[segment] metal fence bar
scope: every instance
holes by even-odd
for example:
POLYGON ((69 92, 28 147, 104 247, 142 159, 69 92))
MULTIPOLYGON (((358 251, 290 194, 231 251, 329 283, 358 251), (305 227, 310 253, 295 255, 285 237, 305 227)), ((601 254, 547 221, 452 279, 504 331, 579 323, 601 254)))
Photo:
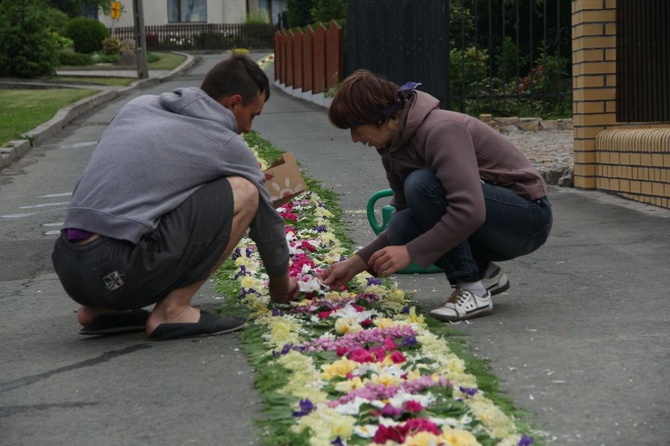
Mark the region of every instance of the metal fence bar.
MULTIPOLYGON (((201 50, 222 50, 236 48, 259 49, 269 49, 273 47, 273 37, 275 29, 272 24, 253 24, 239 23, 237 24, 175 24, 152 26, 146 26, 145 31, 148 51, 157 51, 180 50, 186 51, 201 50)), ((134 27, 120 27, 113 30, 114 36, 123 39, 134 39, 135 32, 134 27)))

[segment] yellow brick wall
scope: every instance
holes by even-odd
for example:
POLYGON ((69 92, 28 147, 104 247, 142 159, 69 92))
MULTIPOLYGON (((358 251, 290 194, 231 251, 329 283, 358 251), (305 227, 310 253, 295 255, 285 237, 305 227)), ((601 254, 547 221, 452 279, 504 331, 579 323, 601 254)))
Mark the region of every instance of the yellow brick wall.
POLYGON ((616 0, 572 0, 573 76, 574 171, 574 184, 577 188, 602 190, 614 193, 629 199, 668 208, 670 195, 670 123, 622 123, 616 121, 616 0))
POLYGON ((614 102, 616 98, 615 83, 616 55, 615 5, 613 1, 601 0, 572 0, 573 82, 574 165, 574 187, 589 189, 596 188, 596 173, 595 138, 602 130, 615 123, 614 102))

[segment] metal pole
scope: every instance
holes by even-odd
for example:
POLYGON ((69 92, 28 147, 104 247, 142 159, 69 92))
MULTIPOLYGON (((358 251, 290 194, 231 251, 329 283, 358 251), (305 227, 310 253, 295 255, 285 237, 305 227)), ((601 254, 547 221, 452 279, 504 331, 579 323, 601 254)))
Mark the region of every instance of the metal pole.
POLYGON ((148 79, 148 69, 146 45, 146 38, 144 24, 143 5, 142 0, 133 0, 135 37, 137 66, 137 75, 138 79, 148 79))

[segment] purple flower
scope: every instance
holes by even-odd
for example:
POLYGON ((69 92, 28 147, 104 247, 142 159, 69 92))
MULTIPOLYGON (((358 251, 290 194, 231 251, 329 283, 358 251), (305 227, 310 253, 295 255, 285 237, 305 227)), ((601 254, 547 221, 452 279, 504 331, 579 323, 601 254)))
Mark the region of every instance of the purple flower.
POLYGON ((293 344, 292 344, 288 343, 290 344, 285 344, 280 353, 281 355, 285 355, 289 353, 293 348, 294 347, 293 344))
POLYGON ((235 274, 234 278, 237 279, 241 276, 243 276, 251 273, 249 271, 248 273, 246 266, 242 265, 241 265, 238 273, 235 274))
POLYGON ((329 444, 336 446, 345 446, 343 442, 342 441, 339 436, 329 444))
POLYGON ((277 316, 279 317, 284 316, 285 312, 275 307, 274 306, 272 310, 272 314, 273 316, 277 316))
POLYGON ((399 408, 397 408, 388 403, 381 409, 381 414, 387 416, 396 418, 403 414, 403 409, 399 408))
POLYGON ((529 446, 533 444, 535 439, 524 434, 521 438, 518 444, 518 446, 529 446))
POLYGON ((412 347, 416 345, 417 343, 416 337, 415 335, 411 335, 401 341, 400 345, 403 347, 412 347))
POLYGON ((300 410, 298 411, 293 411, 293 416, 298 417, 304 416, 308 414, 314 410, 315 408, 312 402, 308 399, 301 399, 299 403, 300 410))
POLYGON ((371 277, 367 279, 367 286, 378 285, 382 285, 382 280, 374 277, 371 277))
POLYGON ((459 386, 459 390, 463 393, 470 397, 475 396, 473 395, 477 394, 478 390, 477 388, 468 388, 461 386, 459 386))
POLYGON ((406 306, 401 309, 401 314, 409 314, 410 310, 410 307, 408 306, 406 306))
POLYGON ((319 233, 326 232, 327 232, 328 229, 326 225, 318 225, 314 227, 314 230, 319 233))

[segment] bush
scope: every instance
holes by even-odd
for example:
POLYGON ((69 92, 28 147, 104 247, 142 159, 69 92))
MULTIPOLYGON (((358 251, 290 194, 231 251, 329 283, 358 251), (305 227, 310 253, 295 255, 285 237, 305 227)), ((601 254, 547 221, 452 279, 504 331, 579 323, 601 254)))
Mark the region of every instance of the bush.
POLYGON ((77 17, 70 20, 66 25, 65 36, 71 38, 74 42, 74 48, 77 53, 90 53, 101 50, 103 40, 109 37, 109 31, 102 23, 96 20, 83 17, 77 17))
POLYGON ((314 8, 311 11, 313 21, 316 22, 328 23, 332 20, 339 20, 347 18, 347 14, 348 0, 315 0, 314 8))
POLYGON ((49 27, 47 26, 46 5, 42 0, 27 0, 20 2, 3 2, 0 11, 0 77, 13 77, 30 78, 53 74, 58 64, 57 51, 56 46, 49 32, 49 27))
POLYGON ((46 20, 50 31, 55 32, 61 35, 64 35, 66 25, 69 20, 67 14, 57 9, 52 8, 48 8, 46 12, 46 20))
POLYGON ((91 55, 87 54, 77 53, 69 51, 61 51, 58 55, 60 65, 73 66, 81 66, 92 65, 93 61, 91 55))
POLYGON ((313 22, 312 17, 312 10, 315 5, 315 0, 287 0, 287 18, 289 27, 300 27, 305 26, 313 22))
POLYGON ((125 48, 125 46, 122 41, 122 40, 116 37, 111 37, 103 40, 102 43, 102 54, 109 55, 117 55, 122 53, 125 48))
POLYGON ((71 39, 62 36, 56 32, 51 32, 50 35, 53 42, 58 51, 65 49, 73 47, 74 43, 71 39))

